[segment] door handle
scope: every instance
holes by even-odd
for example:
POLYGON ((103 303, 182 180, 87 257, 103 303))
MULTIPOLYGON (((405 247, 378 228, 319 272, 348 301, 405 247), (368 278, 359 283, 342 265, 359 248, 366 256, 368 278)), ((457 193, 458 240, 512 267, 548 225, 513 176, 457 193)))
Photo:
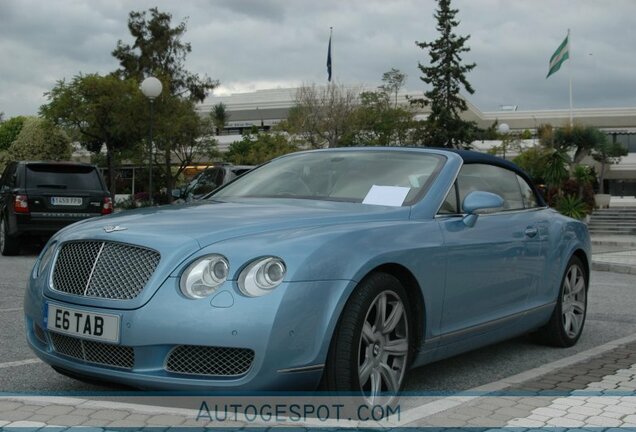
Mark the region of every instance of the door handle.
POLYGON ((536 236, 538 232, 538 229, 535 227, 528 227, 524 232, 524 234, 528 237, 532 238, 536 236))

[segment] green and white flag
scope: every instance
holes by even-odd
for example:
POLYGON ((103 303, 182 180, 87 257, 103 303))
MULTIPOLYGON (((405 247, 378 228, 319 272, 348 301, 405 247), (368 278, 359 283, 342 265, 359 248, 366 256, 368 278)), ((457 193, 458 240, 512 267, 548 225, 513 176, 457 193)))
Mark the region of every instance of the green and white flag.
POLYGON ((568 35, 560 45, 554 53, 550 59, 549 66, 549 71, 546 77, 547 78, 559 70, 563 62, 569 59, 569 32, 568 35))

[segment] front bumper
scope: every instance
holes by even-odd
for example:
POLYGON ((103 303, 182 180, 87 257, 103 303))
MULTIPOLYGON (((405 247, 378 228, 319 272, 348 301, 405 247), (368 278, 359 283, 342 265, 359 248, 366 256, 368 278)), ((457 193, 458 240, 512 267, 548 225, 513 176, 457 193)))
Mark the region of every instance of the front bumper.
POLYGON ((320 380, 332 333, 343 304, 342 299, 352 287, 351 281, 328 281, 284 283, 269 295, 257 298, 247 298, 239 294, 235 282, 229 280, 217 292, 223 295, 223 302, 214 302, 214 297, 198 300, 185 299, 179 292, 178 278, 168 278, 144 306, 131 310, 97 308, 73 303, 72 295, 65 301, 43 297, 41 282, 31 278, 25 298, 26 330, 28 343, 38 357, 49 364, 76 374, 146 389, 171 390, 305 390, 315 388, 320 380), (114 367, 60 354, 46 329, 43 310, 47 302, 70 308, 120 316, 120 346, 130 347, 134 353, 134 361, 131 368, 114 367), (249 349, 255 353, 248 371, 238 376, 214 376, 168 372, 166 365, 169 354, 176 346, 195 346, 249 349))

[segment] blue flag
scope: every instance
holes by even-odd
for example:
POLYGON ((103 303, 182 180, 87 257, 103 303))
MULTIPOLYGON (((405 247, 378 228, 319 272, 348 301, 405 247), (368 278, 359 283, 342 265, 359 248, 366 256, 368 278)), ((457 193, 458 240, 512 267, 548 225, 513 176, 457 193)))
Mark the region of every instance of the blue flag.
POLYGON ((331 35, 330 35, 328 47, 327 60, 327 64, 326 62, 327 67, 328 77, 328 81, 331 82, 332 74, 332 68, 331 49, 331 35))

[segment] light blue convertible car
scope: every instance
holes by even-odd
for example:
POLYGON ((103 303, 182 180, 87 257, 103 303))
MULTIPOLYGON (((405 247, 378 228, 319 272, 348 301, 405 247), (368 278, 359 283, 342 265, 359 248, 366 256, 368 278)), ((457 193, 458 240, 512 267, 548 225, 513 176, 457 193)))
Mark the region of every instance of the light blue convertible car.
POLYGON ((192 390, 289 390, 322 388, 333 391, 354 391, 371 398, 380 392, 399 392, 410 368, 532 331, 548 343, 565 347, 577 343, 584 326, 591 253, 587 226, 548 208, 525 174, 514 165, 498 158, 473 152, 407 148, 348 148, 302 152, 280 157, 240 177, 195 204, 132 211, 76 223, 55 235, 40 255, 29 279, 25 302, 27 340, 36 354, 59 372, 78 378, 122 383, 141 388, 192 390))

